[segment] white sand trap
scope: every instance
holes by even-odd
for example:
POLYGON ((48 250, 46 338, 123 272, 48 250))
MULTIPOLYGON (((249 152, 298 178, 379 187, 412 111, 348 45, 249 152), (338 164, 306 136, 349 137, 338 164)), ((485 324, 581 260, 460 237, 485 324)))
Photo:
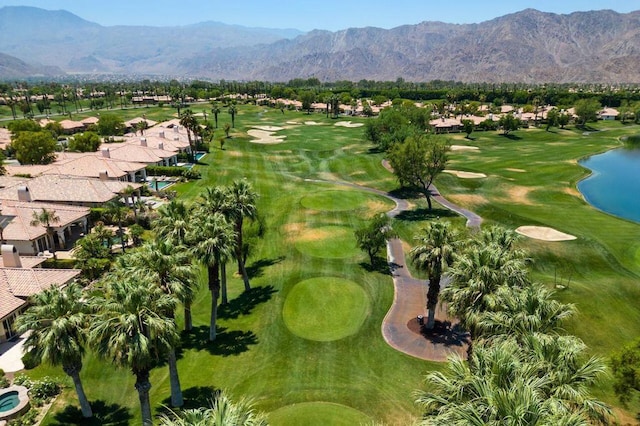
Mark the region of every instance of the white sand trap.
POLYGON ((304 124, 306 125, 313 126, 320 125, 322 124, 314 121, 305 121, 304 124))
POLYGON ((526 171, 526 170, 515 168, 506 168, 505 170, 513 172, 521 173, 525 173, 526 171))
POLYGON ((295 125, 297 125, 302 124, 296 121, 286 121, 286 124, 295 125))
POLYGON ((253 126, 254 129, 261 130, 269 132, 276 132, 284 129, 282 127, 272 126, 253 126))
POLYGON ((547 227, 533 226, 522 226, 518 228, 517 227, 516 232, 527 237, 540 240, 547 241, 567 241, 574 240, 577 238, 575 236, 558 231, 552 228, 547 227))
POLYGON ((444 170, 445 173, 449 173, 454 175, 459 178, 468 179, 473 179, 486 178, 487 176, 486 174, 482 173, 467 172, 463 171, 453 170, 444 170))
POLYGON ((276 144, 284 142, 285 136, 275 136, 273 132, 263 130, 255 129, 251 129, 247 131, 248 135, 255 138, 249 142, 261 144, 276 144))
POLYGON ((364 125, 363 123, 353 123, 350 121, 339 121, 341 122, 337 122, 333 125, 342 127, 355 128, 360 127, 364 125))
POLYGON ((479 151, 479 148, 474 146, 458 145, 451 145, 451 150, 454 151, 479 151))

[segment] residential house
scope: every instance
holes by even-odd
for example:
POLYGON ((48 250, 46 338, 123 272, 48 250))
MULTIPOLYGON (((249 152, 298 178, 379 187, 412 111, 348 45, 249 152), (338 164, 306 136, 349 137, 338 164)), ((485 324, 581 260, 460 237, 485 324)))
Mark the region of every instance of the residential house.
POLYGON ((613 108, 605 108, 598 113, 600 119, 603 120, 609 121, 610 120, 616 120, 619 115, 619 111, 613 108))
POLYGON ((16 336, 15 322, 17 318, 29 305, 28 298, 44 290, 54 286, 63 287, 67 285, 80 274, 81 270, 73 269, 43 269, 38 266, 47 259, 40 257, 20 256, 15 246, 4 244, 0 248, 1 255, 0 262, 0 343, 11 339, 16 336))

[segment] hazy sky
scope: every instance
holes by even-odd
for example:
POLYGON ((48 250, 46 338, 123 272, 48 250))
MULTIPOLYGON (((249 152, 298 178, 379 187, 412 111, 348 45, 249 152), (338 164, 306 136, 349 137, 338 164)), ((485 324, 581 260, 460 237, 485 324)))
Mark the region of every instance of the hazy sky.
POLYGON ((67 10, 87 20, 107 26, 116 25, 186 25, 206 21, 218 21, 230 24, 276 28, 295 28, 305 31, 316 29, 338 30, 353 27, 375 26, 385 28, 434 20, 452 23, 477 23, 527 8, 535 8, 542 11, 566 14, 576 11, 611 9, 624 13, 640 9, 640 0, 444 0, 219 0, 0 0, 0 7, 10 5, 34 6, 51 10, 67 10))

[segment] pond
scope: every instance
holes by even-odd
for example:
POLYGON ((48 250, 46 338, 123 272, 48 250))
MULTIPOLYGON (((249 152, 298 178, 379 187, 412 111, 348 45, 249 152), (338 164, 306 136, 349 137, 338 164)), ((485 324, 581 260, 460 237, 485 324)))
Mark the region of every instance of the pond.
POLYGON ((579 163, 593 172, 590 176, 578 183, 578 188, 588 203, 597 208, 613 215, 640 223, 640 148, 619 148, 597 155, 592 156, 579 163))

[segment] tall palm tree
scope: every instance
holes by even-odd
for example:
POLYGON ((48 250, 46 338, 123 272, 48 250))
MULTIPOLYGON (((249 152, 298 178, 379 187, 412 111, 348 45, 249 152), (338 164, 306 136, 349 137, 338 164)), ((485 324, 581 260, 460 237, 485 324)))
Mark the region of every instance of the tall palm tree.
POLYGON ((207 267, 208 284, 211 295, 210 329, 209 340, 213 342, 216 338, 216 327, 218 299, 220 295, 220 265, 224 257, 231 254, 235 240, 235 234, 231 225, 220 212, 211 214, 204 209, 197 209, 193 219, 194 225, 187 236, 191 249, 195 257, 207 267))
MULTIPOLYGON (((184 308, 185 329, 190 329, 192 325, 191 314, 191 305, 195 297, 197 281, 195 269, 191 262, 190 256, 186 250, 175 246, 171 241, 157 239, 147 243, 127 256, 127 262, 131 273, 146 276, 165 293, 176 297, 182 304, 184 308)), ((183 406, 183 400, 178 371, 175 347, 171 346, 167 354, 171 392, 171 405, 175 407, 183 406)), ((165 315, 175 319, 175 310, 166 312, 165 315)))
POLYGON ((192 155, 195 155, 195 151, 196 151, 194 143, 192 136, 192 132, 194 128, 198 126, 197 120, 193 113, 190 109, 185 109, 180 116, 179 124, 186 128, 190 150, 192 155))
POLYGON ((124 230, 123 223, 127 216, 127 207, 123 203, 118 200, 113 200, 106 203, 105 206, 107 209, 107 214, 113 222, 116 222, 118 227, 118 235, 120 238, 121 248, 123 253, 125 253, 126 246, 126 242, 124 230))
POLYGON ((215 126, 215 128, 218 128, 218 115, 220 112, 220 108, 218 104, 216 103, 215 103, 212 105, 211 112, 214 116, 215 126))
POLYGON ((219 393, 211 402, 211 408, 204 408, 185 410, 179 414, 173 412, 169 415, 164 415, 160 417, 160 426, 266 426, 267 422, 264 415, 255 411, 250 400, 243 399, 236 401, 232 401, 225 393, 219 393))
POLYGON ((30 224, 32 226, 44 226, 46 231, 47 237, 50 243, 49 247, 53 255, 53 259, 57 259, 56 252, 55 242, 53 233, 53 229, 52 225, 60 222, 60 217, 56 214, 55 210, 45 209, 47 208, 42 208, 40 212, 34 211, 32 217, 30 224))
POLYGON ((228 194, 230 209, 230 217, 234 224, 234 229, 236 234, 235 255, 238 266, 238 273, 242 276, 246 292, 251 289, 247 272, 245 267, 243 253, 243 223, 245 218, 255 219, 257 211, 256 202, 258 198, 258 194, 253 189, 251 184, 246 179, 232 181, 233 182, 228 189, 228 194))
POLYGON ((146 279, 136 276, 130 275, 113 278, 106 284, 104 292, 96 295, 92 298, 91 303, 96 313, 93 317, 89 332, 89 340, 99 356, 111 361, 117 366, 129 368, 136 377, 135 387, 138 393, 144 426, 153 425, 149 394, 151 384, 149 380, 150 371, 157 363, 160 357, 179 339, 174 320, 164 314, 173 310, 178 302, 176 298, 163 292, 158 286, 146 279))
POLYGON ((25 348, 35 354, 36 358, 49 363, 54 366, 62 366, 64 372, 72 378, 80 405, 83 417, 92 417, 92 410, 84 391, 80 376, 80 372, 82 368, 82 359, 85 352, 86 337, 85 328, 88 321, 85 305, 82 299, 82 289, 75 282, 65 288, 53 287, 37 294, 31 299, 32 305, 17 320, 18 328, 21 333, 32 330, 25 342, 25 348))
POLYGON ((237 113, 237 108, 234 102, 229 106, 228 111, 231 116, 232 126, 232 128, 235 128, 235 117, 237 113))
POLYGON ((174 244, 179 245, 185 244, 185 238, 190 225, 190 208, 182 201, 174 199, 171 202, 162 206, 157 210, 158 216, 154 222, 153 227, 157 235, 162 238, 171 240, 174 244))
POLYGON ((438 299, 440 291, 440 283, 443 271, 451 265, 453 261, 455 251, 460 244, 458 242, 458 233, 454 230, 449 222, 436 221, 431 223, 423 230, 423 234, 413 238, 420 241, 410 252, 413 261, 417 268, 427 273, 428 277, 427 307, 428 311, 428 316, 426 328, 433 329, 435 322, 435 311, 438 303, 438 299))

